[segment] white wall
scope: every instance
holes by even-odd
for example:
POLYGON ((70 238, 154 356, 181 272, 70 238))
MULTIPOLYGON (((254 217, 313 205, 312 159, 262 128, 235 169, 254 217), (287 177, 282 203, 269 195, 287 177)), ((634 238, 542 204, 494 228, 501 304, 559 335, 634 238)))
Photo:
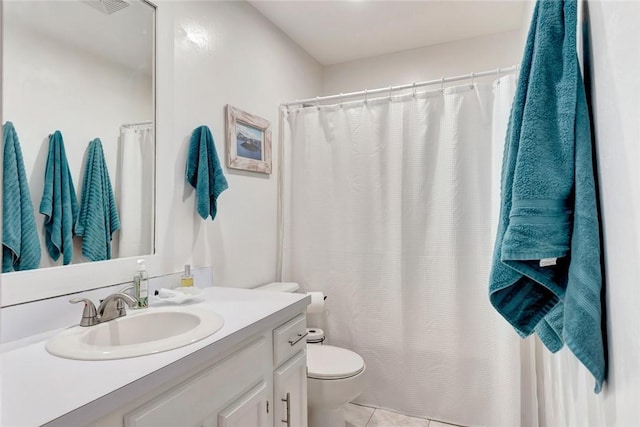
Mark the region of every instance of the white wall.
POLYGON ((322 70, 320 65, 246 2, 161 2, 159 6, 159 90, 158 201, 158 234, 157 245, 163 268, 172 271, 181 270, 184 263, 213 266, 214 284, 218 286, 250 287, 274 280, 276 263, 277 188, 278 154, 278 107, 281 102, 291 99, 314 96, 321 92, 322 70), (218 198, 218 214, 215 221, 201 219, 195 212, 195 193, 185 182, 185 162, 190 133, 199 125, 208 125, 212 131, 221 161, 226 163, 224 107, 227 103, 271 121, 273 148, 273 174, 269 175, 224 169, 230 187, 218 198))
POLYGON ((593 380, 566 350, 555 356, 545 356, 538 372, 546 386, 542 393, 541 426, 607 426, 634 427, 639 425, 640 383, 640 334, 638 327, 640 316, 640 172, 640 81, 637 74, 640 69, 640 33, 636 30, 640 19, 640 3, 623 1, 590 1, 587 5, 590 27, 594 123, 598 162, 601 210, 604 235, 607 323, 609 366, 608 382, 600 395, 592 394, 593 380))
POLYGON ((326 67, 325 72, 323 93, 327 95, 377 88, 429 80, 511 66, 520 63, 523 47, 521 31, 507 32, 398 52, 326 67))
MULTIPOLYGON (((49 256, 44 243, 43 225, 44 217, 39 211, 44 182, 44 175, 49 146, 48 137, 56 130, 60 130, 63 136, 68 161, 77 195, 81 189, 86 150, 90 141, 97 137, 101 139, 114 191, 116 187, 116 168, 119 132, 121 124, 153 120, 151 77, 127 68, 87 51, 81 50, 24 26, 23 22, 10 19, 13 7, 21 9, 29 4, 19 3, 6 3, 5 8, 3 85, 3 121, 12 121, 19 136, 41 243, 41 268, 62 264, 62 256, 55 263, 49 256)), ((75 238, 73 264, 86 261, 81 255, 81 239, 75 238)))

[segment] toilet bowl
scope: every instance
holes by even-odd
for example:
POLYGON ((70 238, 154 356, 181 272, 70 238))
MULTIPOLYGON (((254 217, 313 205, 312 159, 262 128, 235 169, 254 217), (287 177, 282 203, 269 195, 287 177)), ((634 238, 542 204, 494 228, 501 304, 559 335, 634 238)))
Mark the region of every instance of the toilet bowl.
POLYGON ((342 406, 359 396, 363 389, 363 375, 366 369, 363 359, 355 352, 342 348, 328 345, 316 344, 307 344, 307 386, 309 427, 345 427, 345 421, 342 406))
MULTIPOLYGON (((361 356, 351 350, 324 344, 324 335, 320 338, 315 336, 307 340, 307 383, 308 427, 345 427, 345 421, 342 406, 360 395, 363 390, 363 384, 364 373, 366 369, 364 361, 361 356)), ((286 292, 295 292, 299 290, 298 284, 290 282, 286 283, 272 283, 256 289, 263 290, 286 292)))

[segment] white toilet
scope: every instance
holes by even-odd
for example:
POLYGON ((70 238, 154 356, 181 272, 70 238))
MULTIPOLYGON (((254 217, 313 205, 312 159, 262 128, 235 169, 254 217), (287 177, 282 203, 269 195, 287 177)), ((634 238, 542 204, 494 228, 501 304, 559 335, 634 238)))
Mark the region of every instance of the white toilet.
MULTIPOLYGON (((365 363, 361 356, 354 352, 343 348, 323 344, 324 336, 318 338, 317 333, 307 341, 307 386, 309 427, 345 427, 345 421, 342 406, 359 396, 363 389, 363 375, 365 371, 365 363)), ((256 289, 285 292, 296 292, 300 288, 296 283, 272 283, 256 289)))

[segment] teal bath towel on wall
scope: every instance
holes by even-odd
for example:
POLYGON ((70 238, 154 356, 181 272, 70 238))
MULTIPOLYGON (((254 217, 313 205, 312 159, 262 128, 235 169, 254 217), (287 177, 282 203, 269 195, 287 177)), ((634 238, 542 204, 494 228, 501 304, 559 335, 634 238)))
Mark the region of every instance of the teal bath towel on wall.
POLYGON ((49 138, 49 149, 44 178, 44 187, 39 212, 45 216, 45 243, 50 256, 55 262, 63 253, 63 265, 70 264, 73 258, 73 232, 78 211, 78 205, 74 186, 68 164, 61 132, 56 130, 49 138))
POLYGON ((111 246, 112 234, 120 228, 119 218, 111 183, 100 139, 96 138, 89 144, 81 194, 80 207, 75 231, 78 236, 82 236, 82 255, 92 261, 106 260, 111 259, 111 246))
POLYGON ((6 122, 3 126, 3 200, 2 241, 3 245, 2 272, 6 272, 33 269, 38 267, 41 259, 41 249, 35 221, 34 210, 31 198, 18 136, 12 122, 6 122))
POLYGON ((219 161, 215 146, 214 140, 210 130, 207 126, 200 126, 193 131, 191 138, 187 156, 186 175, 186 179, 189 184, 196 189, 196 209, 199 215, 205 220, 210 214, 212 221, 217 213, 217 199, 222 192, 228 188, 228 184, 219 161))
POLYGON ((602 281, 600 258, 599 225, 594 178, 590 125, 585 93, 576 53, 576 0, 562 1, 537 1, 528 37, 516 94, 511 114, 504 154, 501 186, 502 202, 489 289, 490 302, 523 338, 535 332, 552 352, 558 351, 565 343, 596 379, 595 392, 600 392, 606 374, 600 300, 602 281))

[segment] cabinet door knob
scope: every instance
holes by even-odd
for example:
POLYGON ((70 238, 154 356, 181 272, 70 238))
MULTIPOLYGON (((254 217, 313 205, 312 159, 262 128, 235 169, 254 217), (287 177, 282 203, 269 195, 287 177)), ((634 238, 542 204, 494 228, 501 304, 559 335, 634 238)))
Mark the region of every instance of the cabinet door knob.
POLYGON ((308 331, 303 334, 298 333, 297 336, 297 338, 289 340, 290 345, 293 346, 296 344, 301 340, 306 337, 309 333, 308 331))

